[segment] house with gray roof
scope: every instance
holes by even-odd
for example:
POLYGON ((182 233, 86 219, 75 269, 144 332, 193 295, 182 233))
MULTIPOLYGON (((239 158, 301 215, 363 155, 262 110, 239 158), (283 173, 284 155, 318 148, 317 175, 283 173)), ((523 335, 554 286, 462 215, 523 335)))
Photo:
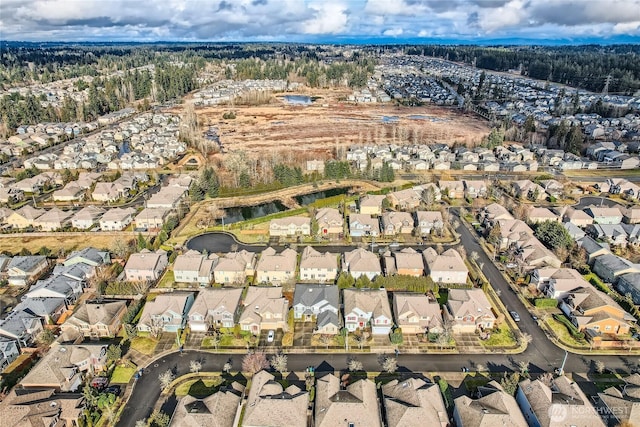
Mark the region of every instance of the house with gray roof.
POLYGON ((321 253, 310 246, 308 246, 303 249, 300 260, 300 280, 304 281, 327 282, 334 282, 338 274, 338 256, 334 253, 327 252, 321 253))
POLYGON ((63 335, 72 339, 79 336, 92 339, 107 338, 112 338, 116 336, 120 329, 122 319, 127 311, 127 305, 125 301, 89 301, 79 305, 72 315, 68 317, 61 327, 63 335))
POLYGON ((588 264, 592 266, 596 258, 602 255, 610 253, 610 249, 608 244, 602 242, 598 242, 591 237, 587 235, 577 241, 578 246, 585 250, 587 256, 588 264))
POLYGON ((16 256, 12 258, 7 267, 7 274, 9 285, 24 286, 34 282, 36 280, 48 269, 49 265, 46 256, 16 256))
POLYGON ((636 373, 625 378, 625 384, 620 386, 614 386, 607 388, 604 392, 598 393, 598 397, 606 409, 609 422, 609 425, 640 425, 640 376, 636 373))
POLYGON ((416 229, 420 236, 426 236, 430 234, 434 230, 442 230, 444 226, 444 223, 441 211, 418 211, 415 213, 416 219, 416 229))
POLYGON ((557 268, 550 267, 535 269, 531 275, 531 283, 536 284, 538 289, 544 293, 547 298, 562 299, 571 291, 576 288, 582 286, 588 286, 588 283, 577 270, 568 268, 557 268))
POLYGON ((76 251, 72 252, 63 263, 63 265, 68 266, 80 263, 86 264, 95 267, 97 267, 111 263, 110 253, 107 251, 102 251, 93 247, 89 247, 76 251))
POLYGON ((68 306, 75 303, 78 298, 83 292, 84 284, 83 282, 63 275, 52 275, 46 279, 37 281, 26 294, 26 298, 62 298, 68 306))
POLYGON ((54 389, 36 390, 17 389, 15 386, 4 399, 0 409, 0 417, 3 421, 3 427, 13 427, 36 426, 40 427, 56 425, 73 426, 80 425, 80 418, 84 419, 84 412, 85 404, 84 399, 80 393, 56 393, 54 389))
POLYGON ((124 230, 127 226, 133 222, 133 217, 136 211, 132 208, 111 208, 100 217, 99 223, 102 231, 119 231, 124 230))
POLYGON ((615 289, 622 295, 631 295, 634 304, 640 305, 640 272, 633 272, 620 275, 616 284, 615 289))
POLYGON ((168 260, 167 253, 160 249, 154 252, 147 250, 149 249, 144 249, 137 253, 131 254, 125 266, 124 270, 125 276, 127 281, 157 281, 162 275, 168 264, 168 260))
POLYGON ((210 284, 214 277, 214 269, 220 257, 215 254, 206 255, 194 250, 190 250, 176 257, 173 268, 174 276, 175 281, 179 283, 197 283, 203 286, 210 284))
POLYGON ((604 282, 613 284, 617 282, 619 276, 629 273, 635 273, 640 272, 640 269, 629 261, 625 259, 610 253, 606 253, 596 258, 593 265, 593 270, 604 282))
POLYGON ((504 391, 500 384, 495 381, 491 381, 485 386, 478 387, 478 399, 473 399, 465 395, 460 396, 454 400, 454 409, 453 416, 456 426, 461 427, 507 426, 516 427, 528 427, 528 424, 519 408, 517 403, 514 397, 504 391))
POLYGON ((418 427, 422 426, 443 427, 449 427, 448 415, 442 395, 438 386, 432 382, 428 382, 420 378, 408 378, 403 380, 394 379, 382 386, 382 397, 386 418, 386 426, 391 427, 418 427))
POLYGON ((19 348, 16 341, 8 338, 0 337, 0 374, 15 360, 16 360, 20 353, 19 348))
POLYGON ((195 300, 188 313, 188 321, 190 329, 197 332, 204 332, 211 329, 228 328, 233 328, 237 323, 239 319, 240 309, 240 301, 243 290, 242 288, 207 288, 199 292, 195 300))
POLYGON ((26 347, 30 347, 43 328, 42 319, 38 316, 19 310, 13 310, 2 320, 0 320, 0 336, 15 340, 21 348, 26 347))
POLYGON ((389 333, 393 324, 393 318, 386 289, 343 289, 344 322, 345 326, 350 332, 370 327, 372 334, 385 335, 389 333))
POLYGON ((443 283, 462 284, 466 283, 468 274, 468 269, 458 251, 454 249, 449 249, 441 254, 439 254, 432 248, 430 247, 424 250, 423 255, 425 262, 427 272, 435 283, 443 283))
POLYGON ((159 295, 152 301, 147 302, 144 306, 140 319, 137 325, 137 329, 142 332, 149 332, 156 333, 160 331, 167 332, 176 332, 181 329, 184 329, 186 325, 189 311, 194 301, 194 293, 175 292, 159 295))
POLYGON ((307 427, 307 410, 309 399, 309 393, 295 385, 284 386, 275 380, 275 376, 264 370, 254 375, 244 410, 241 427, 307 427))
POLYGON ((394 236, 400 234, 409 235, 413 232, 414 226, 414 220, 412 214, 408 212, 384 212, 381 218, 383 235, 388 236, 394 236))
POLYGON ((403 334, 416 334, 433 333, 437 334, 443 332, 443 325, 444 325, 441 308, 437 301, 424 294, 411 293, 405 292, 393 292, 393 309, 396 323, 401 329, 403 334))
POLYGON ((339 316, 339 288, 335 285, 313 284, 296 284, 293 301, 294 319, 309 322, 316 322, 315 332, 322 334, 336 334, 340 331, 341 322, 339 316))
POLYGON ((66 302, 64 298, 60 297, 42 298, 44 297, 25 297, 19 304, 14 307, 14 310, 20 310, 38 317, 42 318, 45 324, 51 324, 57 321, 67 308, 66 302))
POLYGON ((214 393, 202 399, 187 395, 179 400, 172 418, 171 427, 234 427, 238 425, 238 418, 239 413, 238 408, 242 401, 245 389, 243 385, 234 381, 230 385, 221 387, 214 393))
POLYGON ((620 210, 616 207, 603 207, 591 206, 584 209, 584 212, 593 218, 593 222, 599 224, 618 224, 622 222, 623 216, 620 210))
POLYGON ((376 383, 366 378, 355 381, 343 386, 340 379, 333 374, 328 374, 316 380, 315 415, 315 426, 320 427, 330 427, 342 425, 353 426, 381 427, 380 409, 377 394, 376 383))
POLYGON ((529 426, 550 427, 568 427, 572 426, 591 427, 605 427, 604 423, 588 398, 576 383, 570 380, 565 375, 553 379, 550 386, 539 380, 526 379, 519 383, 515 398, 529 426), (555 414, 563 414, 562 420, 556 419, 555 414))

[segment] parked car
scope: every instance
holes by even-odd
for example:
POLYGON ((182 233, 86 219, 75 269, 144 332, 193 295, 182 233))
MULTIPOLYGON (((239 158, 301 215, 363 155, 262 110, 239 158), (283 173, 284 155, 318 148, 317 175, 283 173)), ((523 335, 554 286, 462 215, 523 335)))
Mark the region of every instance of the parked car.
POLYGON ((274 330, 270 330, 268 333, 267 340, 269 343, 273 342, 275 337, 275 332, 274 330))
POLYGON ((104 377, 96 377, 91 380, 90 386, 100 390, 104 388, 108 385, 109 381, 108 378, 104 377))
POLYGON ((510 311, 510 314, 514 321, 518 322, 520 321, 520 317, 518 313, 515 311, 510 311))
POLYGON ((121 387, 118 385, 112 385, 103 390, 107 393, 110 393, 115 395, 116 397, 121 395, 121 387))

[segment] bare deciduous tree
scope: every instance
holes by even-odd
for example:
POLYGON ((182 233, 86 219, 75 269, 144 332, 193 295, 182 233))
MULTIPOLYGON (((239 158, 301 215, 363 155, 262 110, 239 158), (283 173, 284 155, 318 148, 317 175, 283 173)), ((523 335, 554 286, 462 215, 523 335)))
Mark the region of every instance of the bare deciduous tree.
POLYGON ((527 333, 523 333, 520 338, 521 342, 528 345, 529 344, 533 341, 533 338, 531 334, 527 333))
POLYGON ((229 374, 232 368, 232 363, 228 361, 223 366, 222 371, 225 373, 229 374))
POLYGON ((285 354, 280 353, 273 355, 270 361, 271 367, 278 372, 285 374, 288 370, 288 358, 285 354))
POLYGON ((135 427, 147 427, 148 424, 146 419, 141 419, 137 421, 136 420, 135 427))
POLYGON ((477 251, 472 251, 470 255, 470 257, 473 261, 477 263, 478 259, 479 259, 479 255, 477 251))
POLYGON ((200 361, 196 360, 192 360, 191 362, 190 360, 190 372, 194 373, 198 373, 202 368, 202 365, 200 361))
POLYGON ((363 369, 363 363, 360 361, 354 358, 350 358, 348 361, 347 366, 348 370, 352 372, 358 371, 362 371, 363 369))
POLYGON ((384 357, 381 362, 381 366, 384 372, 390 373, 394 373, 397 369, 397 359, 394 357, 384 357))
POLYGON ((159 374, 158 378, 163 389, 166 389, 171 383, 175 378, 175 376, 171 370, 168 370, 164 372, 160 374, 159 374))
POLYGON ((597 373, 602 374, 603 374, 606 368, 604 362, 601 360, 596 360, 594 363, 594 367, 597 373))
POLYGON ((267 369, 270 365, 265 354, 261 351, 257 352, 251 351, 244 356, 242 362, 242 370, 250 374, 254 374, 258 372, 263 369, 267 369))
POLYGON ((551 387, 551 386, 553 382, 553 374, 549 372, 546 372, 538 377, 538 378, 541 382, 549 387, 551 387))

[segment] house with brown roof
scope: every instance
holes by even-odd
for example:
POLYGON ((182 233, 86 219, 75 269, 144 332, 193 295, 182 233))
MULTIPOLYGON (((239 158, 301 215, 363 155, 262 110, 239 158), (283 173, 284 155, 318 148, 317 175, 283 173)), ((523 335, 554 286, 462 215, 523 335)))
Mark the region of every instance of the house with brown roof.
POLYGON ((92 374, 102 371, 106 365, 106 344, 65 345, 54 342, 48 351, 20 382, 22 387, 28 389, 52 389, 65 392, 72 392, 78 390, 82 383, 82 373, 87 372, 92 374))
POLYGON ((161 331, 166 332, 175 332, 186 327, 189 311, 194 301, 194 293, 174 292, 159 295, 152 301, 147 302, 144 306, 140 319, 137 325, 138 332, 146 332, 157 333, 161 331))
POLYGON ((84 200, 86 193, 86 189, 81 187, 75 182, 69 182, 64 188, 54 191, 52 197, 53 201, 62 201, 66 202, 79 201, 84 200))
POLYGON ((309 401, 309 393, 295 385, 290 385, 286 388, 275 380, 275 376, 263 370, 253 376, 248 398, 245 405, 241 427, 307 427, 307 409, 309 401))
POLYGON ((387 293, 385 289, 343 289, 344 320, 345 326, 349 331, 353 332, 360 329, 371 327, 371 334, 376 334, 385 335, 389 333, 393 324, 393 319, 387 293))
POLYGON ((92 301, 79 305, 75 311, 61 326, 61 330, 64 335, 70 337, 82 336, 93 339, 104 338, 112 338, 116 336, 120 328, 122 318, 127 311, 126 301, 92 301))
POLYGON ((533 206, 529 208, 527 214, 527 218, 528 222, 533 224, 540 223, 545 221, 549 221, 560 222, 560 217, 553 212, 547 208, 543 207, 537 207, 533 206))
POLYGON ((195 300, 188 313, 188 323, 191 330, 198 332, 204 332, 211 329, 228 328, 233 328, 239 320, 240 306, 240 301, 243 289, 241 288, 207 288, 200 291, 195 300))
POLYGON ((497 203, 493 203, 484 207, 481 212, 480 216, 482 220, 485 224, 493 225, 496 221, 501 220, 513 220, 513 217, 505 207, 497 203))
POLYGON ((438 302, 424 294, 397 292, 393 292, 393 306, 396 324, 401 328, 403 334, 410 334, 439 333, 443 332, 443 320, 441 308, 438 302))
POLYGON ((168 264, 168 260, 167 253, 160 249, 154 252, 147 249, 144 249, 137 253, 131 254, 124 268, 125 276, 127 281, 157 281, 162 275, 168 264))
POLYGON ((621 335, 628 334, 632 326, 635 322, 635 318, 628 313, 616 302, 609 296, 589 285, 590 286, 579 287, 568 293, 566 297, 561 301, 559 307, 564 314, 569 318, 579 331, 586 331, 590 336, 595 337, 604 335, 621 335))
POLYGON ((24 205, 24 206, 14 211, 5 219, 5 223, 9 226, 18 229, 24 229, 28 227, 35 227, 35 222, 39 217, 45 213, 45 211, 41 209, 37 209, 29 205, 24 205))
POLYGON ((464 197, 464 185, 463 181, 457 180, 453 181, 439 180, 438 185, 442 194, 447 196, 452 199, 459 199, 464 197))
POLYGON ((220 257, 217 264, 214 268, 214 279, 216 283, 224 284, 243 283, 248 276, 254 276, 257 257, 255 253, 254 253, 243 250, 242 251, 227 253, 220 257))
POLYGON ((430 234, 433 230, 437 231, 443 229, 444 225, 442 214, 440 211, 418 211, 415 213, 416 219, 416 227, 417 233, 421 236, 425 236, 430 234))
POLYGON ((349 252, 345 252, 342 256, 342 270, 348 272, 352 277, 357 278, 365 274, 371 280, 378 275, 382 274, 382 270, 380 260, 377 255, 363 248, 359 248, 349 252))
POLYGON ((270 283, 274 285, 278 285, 296 279, 297 253, 295 250, 288 248, 279 253, 272 247, 269 247, 262 252, 256 266, 256 271, 255 275, 256 283, 270 283))
POLYGON ((351 237, 363 237, 368 236, 377 237, 380 233, 380 227, 378 218, 374 218, 367 214, 349 214, 349 232, 351 237))
POLYGON ((414 187, 403 190, 392 192, 387 195, 390 205, 397 209, 407 210, 407 211, 415 209, 421 205, 422 199, 422 189, 419 187, 414 187))
POLYGON ((400 251, 393 252, 393 257, 392 259, 395 266, 395 274, 417 277, 420 277, 424 275, 424 263, 422 255, 411 248, 405 248, 400 251))
POLYGON ((162 228, 165 222, 172 212, 166 208, 152 208, 146 207, 141 212, 136 215, 134 220, 136 228, 150 230, 158 230, 162 228))
POLYGON ((368 195, 360 199, 359 204, 359 213, 365 215, 381 215, 382 211, 382 204, 386 196, 382 195, 368 195))
POLYGON ((567 207, 563 215, 563 221, 572 223, 580 227, 585 227, 593 223, 593 217, 588 214, 582 210, 571 207, 567 207))
POLYGON ((99 221, 100 227, 102 231, 119 231, 124 230, 127 226, 133 222, 133 217, 136 211, 132 208, 112 208, 103 214, 99 221))
POLYGON ((220 257, 215 254, 206 255, 194 250, 190 250, 176 257, 173 269, 175 281, 179 283, 197 283, 203 286, 210 284, 214 277, 214 269, 220 257))
POLYGON ((464 186, 464 193, 466 197, 474 198, 478 198, 478 197, 482 198, 486 197, 487 193, 487 185, 485 181, 481 180, 463 180, 464 186))
POLYGON ((357 380, 344 386, 338 377, 332 374, 328 374, 316 380, 316 393, 314 409, 315 415, 315 427, 354 426, 381 427, 380 410, 377 394, 376 384, 368 378, 357 380))
POLYGON ((73 211, 63 211, 55 207, 40 215, 32 224, 43 231, 54 231, 59 230, 71 224, 71 219, 73 215, 73 211))
POLYGON ((403 380, 394 379, 382 386, 382 398, 386 416, 386 426, 391 427, 449 427, 449 420, 443 397, 438 385, 426 381, 420 378, 408 378, 403 380))
POLYGON ((576 383, 563 375, 553 379, 550 386, 539 380, 525 379, 519 383, 515 398, 522 413, 530 426, 551 427, 567 427, 571 426, 592 427, 605 427, 604 423, 588 398, 576 383), (562 420, 556 419, 555 414, 562 414, 562 420))
POLYGON ((302 252, 300 262, 300 280, 306 281, 325 282, 333 282, 336 278, 338 274, 338 255, 329 252, 321 253, 310 246, 306 246, 302 252))
POLYGON ((105 212, 105 210, 97 206, 89 205, 76 212, 71 218, 71 223, 72 227, 81 230, 86 230, 92 228, 96 224, 98 224, 100 219, 105 212))
POLYGON ((119 182, 97 182, 92 193, 92 198, 94 201, 109 202, 114 202, 120 199, 128 196, 129 192, 133 187, 126 186, 119 182))
POLYGON ((219 388, 216 392, 202 399, 187 395, 183 397, 179 400, 172 418, 171 427, 234 427, 238 425, 238 421, 239 413, 238 408, 242 401, 244 395, 245 387, 241 384, 235 381, 230 384, 219 388))
POLYGON ((54 389, 38 390, 28 390, 13 388, 0 404, 0 417, 3 421, 3 427, 20 427, 77 426, 81 423, 80 419, 84 417, 85 402, 83 396, 79 393, 56 393, 54 389))
POLYGON ((610 425, 615 425, 619 426, 628 425, 633 426, 640 425, 640 376, 636 373, 625 378, 625 384, 620 386, 613 386, 608 388, 601 393, 597 393, 599 398, 610 419, 610 425))
POLYGON ((311 219, 307 217, 295 216, 291 217, 272 219, 269 225, 269 232, 270 236, 298 236, 296 235, 309 236, 311 233, 311 219))
POLYGON ((468 269, 458 251, 452 248, 439 255, 433 248, 430 247, 424 250, 423 255, 426 267, 426 271, 433 281, 437 283, 463 284, 467 282, 468 269))
POLYGON ((639 224, 640 222, 640 206, 635 205, 630 207, 623 210, 623 222, 627 223, 628 224, 639 224))
POLYGON ((560 267, 562 263, 555 255, 553 252, 548 249, 535 237, 531 237, 528 239, 517 242, 515 250, 520 255, 517 255, 525 270, 529 271, 529 270, 540 267, 560 267))
POLYGON ((344 217, 336 208, 321 208, 316 211, 315 216, 314 216, 318 226, 318 234, 325 236, 338 235, 344 233, 344 217))
POLYGON ((449 295, 444 316, 452 321, 452 331, 455 333, 472 333, 479 329, 484 330, 493 328, 496 318, 492 307, 483 290, 478 288, 470 289, 449 289, 449 295))
POLYGON ((282 295, 282 287, 265 287, 249 286, 245 297, 242 303, 244 307, 239 322, 242 330, 249 331, 255 335, 259 334, 261 330, 280 329, 286 331, 288 327, 287 322, 287 316, 289 307, 289 303, 282 295))
POLYGON ((407 212, 386 212, 382 214, 381 222, 383 234, 386 236, 394 236, 400 234, 409 235, 413 232, 414 226, 414 220, 412 214, 407 212))
POLYGON ((454 400, 454 407, 453 418, 457 427, 473 427, 498 426, 527 427, 529 426, 518 406, 517 402, 513 396, 505 392, 498 382, 494 381, 489 382, 486 386, 478 386, 478 399, 473 399, 465 395, 460 396, 454 400))
POLYGON ((500 249, 506 249, 517 243, 528 239, 534 236, 533 230, 523 221, 515 219, 502 219, 495 222, 494 226, 499 226, 500 236, 500 240, 499 245, 500 249))
POLYGON ((512 182, 511 187, 512 194, 516 197, 522 199, 526 199, 536 201, 544 200, 547 196, 545 190, 539 185, 529 180, 520 180, 512 182))
POLYGON ((539 268, 534 270, 531 275, 531 283, 536 284, 537 288, 544 293, 547 298, 553 298, 559 300, 565 297, 571 291, 579 287, 589 286, 589 284, 577 270, 569 268, 555 268, 539 268))

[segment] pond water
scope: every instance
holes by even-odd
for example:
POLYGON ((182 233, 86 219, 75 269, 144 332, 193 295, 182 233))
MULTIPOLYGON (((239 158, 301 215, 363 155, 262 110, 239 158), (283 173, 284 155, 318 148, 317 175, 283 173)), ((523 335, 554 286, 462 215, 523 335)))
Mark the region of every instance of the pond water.
POLYGON ((300 95, 285 95, 284 98, 285 102, 292 105, 309 105, 313 102, 310 96, 300 95))
POLYGON ((126 141, 125 140, 121 146, 120 146, 119 150, 118 157, 122 157, 125 153, 129 153, 130 151, 130 147, 128 142, 126 141))
POLYGON ((229 224, 242 221, 265 216, 271 214, 283 211, 287 209, 280 201, 276 200, 275 201, 255 206, 235 207, 225 209, 224 223, 229 224))
POLYGON ((338 188, 329 190, 317 192, 299 196, 293 197, 300 205, 305 206, 314 202, 317 200, 331 197, 344 194, 347 194, 350 188, 338 188))
POLYGON ((399 117, 397 116, 383 116, 381 120, 382 120, 383 123, 396 123, 399 121, 399 117))

